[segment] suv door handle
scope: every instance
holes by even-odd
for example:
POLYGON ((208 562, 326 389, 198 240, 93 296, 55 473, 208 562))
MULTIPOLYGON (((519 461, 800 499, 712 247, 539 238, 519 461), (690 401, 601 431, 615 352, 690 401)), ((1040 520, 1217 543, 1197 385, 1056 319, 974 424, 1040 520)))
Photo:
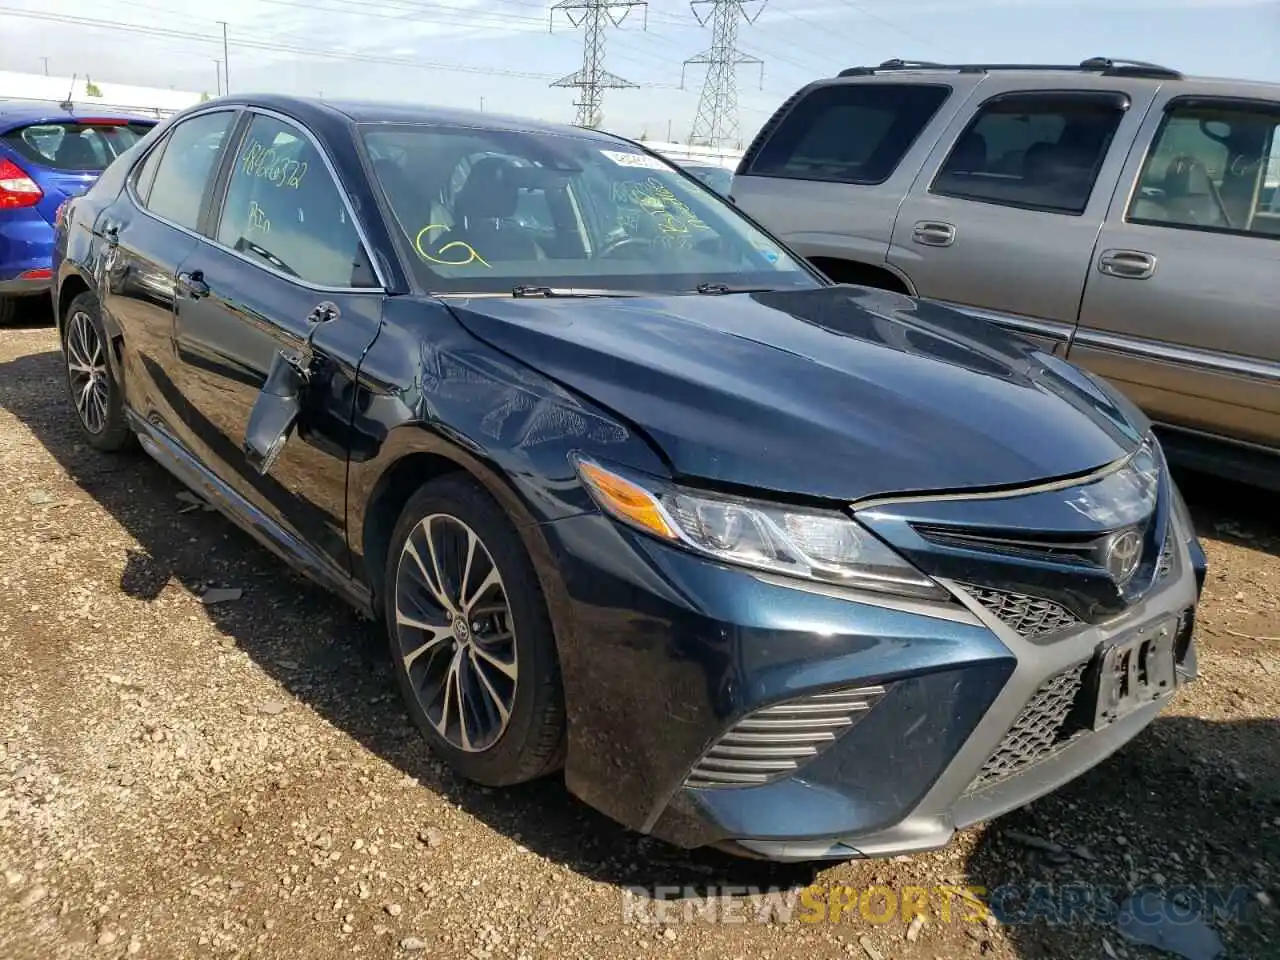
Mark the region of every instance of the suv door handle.
POLYGON ((956 227, 949 223, 937 221, 918 221, 913 228, 913 238, 914 242, 924 245, 943 247, 950 246, 956 238, 956 227))
POLYGON ((188 272, 179 272, 176 278, 176 286, 178 295, 188 297, 193 300, 197 300, 210 294, 210 288, 203 278, 203 272, 199 270, 188 272))
POLYGON ((1119 278, 1134 279, 1148 279, 1154 274, 1157 261, 1155 256, 1140 251, 1111 249, 1104 251, 1098 260, 1098 268, 1101 273, 1119 278))

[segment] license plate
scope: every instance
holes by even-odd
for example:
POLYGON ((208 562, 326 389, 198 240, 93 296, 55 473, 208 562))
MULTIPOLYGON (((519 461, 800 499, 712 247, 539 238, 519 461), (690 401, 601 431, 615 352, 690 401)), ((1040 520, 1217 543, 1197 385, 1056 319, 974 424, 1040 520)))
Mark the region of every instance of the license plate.
POLYGON ((1177 631, 1177 618, 1169 618, 1148 625, 1131 634, 1119 638, 1099 651, 1093 727, 1097 731, 1143 706, 1171 694, 1177 686, 1175 647, 1177 631))

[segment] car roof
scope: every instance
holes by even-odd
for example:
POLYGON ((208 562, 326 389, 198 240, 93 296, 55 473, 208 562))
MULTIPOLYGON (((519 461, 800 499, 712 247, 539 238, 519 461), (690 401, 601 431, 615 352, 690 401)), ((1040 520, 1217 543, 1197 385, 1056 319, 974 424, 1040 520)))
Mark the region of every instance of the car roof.
POLYGON ((88 110, 81 108, 66 109, 56 104, 18 100, 0 100, 0 131, 7 131, 17 127, 41 123, 69 122, 106 119, 154 125, 159 122, 157 118, 114 109, 88 110))
POLYGON ((620 136, 591 129, 508 115, 403 102, 309 98, 276 94, 237 94, 200 104, 202 108, 218 103, 275 109, 305 122, 321 115, 338 115, 354 123, 444 124, 475 127, 483 129, 528 132, 570 136, 614 144, 632 142, 620 136))
POLYGON ((1174 69, 1140 61, 1111 60, 1099 57, 1084 61, 1079 64, 951 64, 890 60, 875 66, 851 67, 819 83, 858 83, 873 79, 936 79, 939 75, 968 76, 975 81, 985 75, 998 73, 1002 76, 1013 76, 1031 86, 1042 85, 1046 76, 1072 75, 1079 78, 1092 78, 1098 87, 1107 86, 1116 78, 1157 83, 1185 84, 1199 92, 1228 96, 1274 100, 1280 97, 1280 83, 1182 74, 1174 69))

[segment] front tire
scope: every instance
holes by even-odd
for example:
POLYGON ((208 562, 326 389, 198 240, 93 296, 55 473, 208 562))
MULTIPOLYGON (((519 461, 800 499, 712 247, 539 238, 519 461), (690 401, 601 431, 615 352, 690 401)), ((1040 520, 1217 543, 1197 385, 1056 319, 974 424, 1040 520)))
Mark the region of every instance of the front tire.
POLYGON ((385 572, 384 612, 395 673, 409 712, 437 754, 464 778, 489 786, 507 786, 531 780, 559 768, 565 727, 562 691, 551 623, 532 564, 515 529, 501 508, 471 478, 455 474, 427 483, 411 497, 394 529, 385 572))
POLYGON ((75 297, 68 307, 63 325, 63 358, 69 397, 84 439, 96 449, 111 452, 130 448, 136 441, 125 416, 123 390, 117 381, 108 359, 109 341, 102 322, 99 303, 93 293, 86 291, 75 297))

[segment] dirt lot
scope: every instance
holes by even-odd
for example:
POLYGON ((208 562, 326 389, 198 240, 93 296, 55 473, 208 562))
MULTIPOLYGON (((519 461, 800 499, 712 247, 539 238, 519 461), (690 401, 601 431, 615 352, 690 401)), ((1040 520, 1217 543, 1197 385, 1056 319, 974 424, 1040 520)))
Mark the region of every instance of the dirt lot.
POLYGON ((870 886, 1101 883, 1120 896, 1142 884, 1244 889, 1249 909, 1216 925, 1231 957, 1280 957, 1280 514, 1275 499, 1195 476, 1183 479, 1212 565, 1198 632, 1203 676, 1134 744, 1059 794, 963 836, 948 850, 898 861, 849 863, 814 872, 678 851, 628 833, 586 810, 553 781, 503 793, 462 784, 429 757, 398 703, 376 631, 323 592, 298 580, 219 516, 183 502, 180 485, 143 456, 105 457, 80 445, 63 394, 53 332, 37 324, 0 333, 0 958, 77 956, 212 957, 726 958, 1156 957, 1126 942, 1110 923, 991 924, 933 918, 911 934, 902 920, 801 923, 623 922, 624 889, 633 885, 870 886), (200 599, 207 587, 240 588, 241 599, 208 606, 200 599), (1073 854, 1040 848, 1054 840, 1073 854))

